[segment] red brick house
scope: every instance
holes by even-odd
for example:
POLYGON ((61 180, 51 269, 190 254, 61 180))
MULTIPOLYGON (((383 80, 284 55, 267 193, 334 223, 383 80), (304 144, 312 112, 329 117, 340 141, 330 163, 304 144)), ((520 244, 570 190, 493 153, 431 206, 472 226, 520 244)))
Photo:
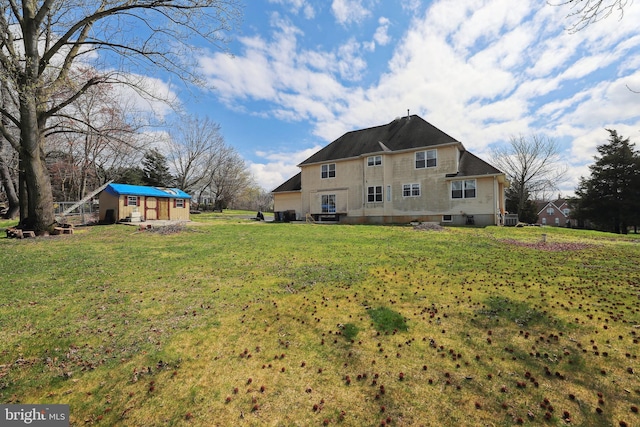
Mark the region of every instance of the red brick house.
POLYGON ((567 227, 571 227, 573 225, 573 221, 570 217, 570 209, 565 199, 560 198, 554 201, 544 202, 537 202, 538 210, 538 219, 537 224, 542 225, 567 227))

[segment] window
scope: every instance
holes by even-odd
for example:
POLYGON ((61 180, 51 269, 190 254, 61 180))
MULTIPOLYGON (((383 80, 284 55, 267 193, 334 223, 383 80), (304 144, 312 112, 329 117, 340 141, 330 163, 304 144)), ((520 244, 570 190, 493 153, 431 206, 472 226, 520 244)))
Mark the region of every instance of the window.
POLYGON ((382 186, 370 186, 369 188, 368 186, 367 202, 371 203, 376 202, 383 202, 382 186))
POLYGON ((464 198, 475 198, 476 196, 476 181, 474 180, 465 180, 464 183, 464 198))
POLYGON ((321 196, 322 208, 322 213, 335 213, 336 211, 336 196, 334 195, 323 195, 321 196))
POLYGON ((173 199, 175 200, 174 207, 179 208, 183 208, 185 207, 185 203, 184 199, 173 199))
POLYGON ((559 226, 560 222, 560 220, 557 216, 555 219, 555 225, 558 226, 559 226))
POLYGON ((547 214, 552 215, 554 214, 554 209, 551 207, 550 206, 547 210, 547 214))
POLYGON ((138 206, 138 196, 133 196, 129 195, 125 200, 125 206, 138 206))
POLYGON ((437 150, 426 150, 428 151, 415 152, 415 165, 416 169, 434 167, 437 165, 437 150))
POLYGON ((414 184, 403 184, 403 197, 416 197, 420 196, 420 184, 416 183, 412 183, 414 184))
POLYGON ((547 221, 547 219, 548 218, 544 217, 542 219, 542 225, 546 225, 547 221))
POLYGON ((570 213, 570 209, 566 208, 565 209, 564 207, 563 212, 565 216, 569 216, 570 213))
POLYGON ((454 221, 452 219, 452 215, 443 215, 442 218, 442 222, 450 222, 454 221))
POLYGON ((452 181, 451 186, 451 196, 453 199, 470 198, 476 198, 476 180, 465 180, 463 181, 452 181))
POLYGON ((323 179, 330 178, 334 178, 336 175, 335 167, 335 163, 333 164, 328 164, 322 165, 321 170, 321 176, 323 179))
POLYGON ((371 156, 367 158, 367 165, 370 166, 376 166, 381 165, 382 161, 381 160, 381 156, 379 155, 377 156, 371 156))

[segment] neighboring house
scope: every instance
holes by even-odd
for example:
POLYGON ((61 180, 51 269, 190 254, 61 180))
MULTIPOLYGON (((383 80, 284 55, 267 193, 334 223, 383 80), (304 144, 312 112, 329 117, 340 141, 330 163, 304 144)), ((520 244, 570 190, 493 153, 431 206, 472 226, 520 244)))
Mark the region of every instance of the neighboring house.
POLYGON ((537 202, 538 208, 538 219, 537 224, 544 225, 568 227, 572 227, 572 220, 570 216, 571 211, 565 199, 560 198, 554 201, 544 202, 537 202))
POLYGON ((190 220, 189 213, 191 196, 183 191, 176 188, 162 188, 145 186, 111 183, 99 194, 99 218, 100 222, 112 223, 118 221, 124 221, 139 218, 143 220, 175 220, 186 221, 190 220))
POLYGON ((304 219, 310 216, 315 220, 334 220, 346 223, 406 223, 414 221, 435 222, 446 224, 464 224, 487 225, 500 224, 504 212, 505 190, 508 184, 504 173, 467 151, 461 143, 414 114, 397 119, 386 125, 348 132, 298 165, 302 171, 273 190, 276 219, 286 216, 304 219))

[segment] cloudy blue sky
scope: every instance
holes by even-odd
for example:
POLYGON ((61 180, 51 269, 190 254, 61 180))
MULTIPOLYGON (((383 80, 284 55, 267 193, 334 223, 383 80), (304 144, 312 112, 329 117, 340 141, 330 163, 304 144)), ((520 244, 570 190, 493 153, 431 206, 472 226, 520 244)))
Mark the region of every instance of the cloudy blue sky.
POLYGON ((581 175, 588 175, 587 165, 593 161, 596 145, 607 142, 609 127, 640 143, 640 92, 640 71, 640 1, 627 6, 622 18, 617 10, 607 18, 573 34, 568 28, 575 22, 569 6, 555 7, 541 0, 397 0, 247 0, 242 25, 232 35, 231 56, 212 49, 200 62, 204 73, 215 88, 190 101, 185 92, 181 101, 197 114, 206 115, 221 125, 224 138, 245 158, 258 183, 269 191, 299 171, 296 164, 347 131, 385 124, 410 110, 463 143, 467 149, 488 160, 490 148, 515 136, 536 134, 551 137, 560 143, 563 159, 570 168, 566 179, 558 185, 563 195, 571 195, 581 175))

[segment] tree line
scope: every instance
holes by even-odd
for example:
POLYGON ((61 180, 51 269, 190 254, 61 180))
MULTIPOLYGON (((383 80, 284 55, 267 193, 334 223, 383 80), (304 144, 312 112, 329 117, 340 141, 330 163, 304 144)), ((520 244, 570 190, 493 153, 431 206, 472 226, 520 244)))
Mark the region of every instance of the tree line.
MULTIPOLYGON (((259 193, 237 152, 225 143, 215 123, 206 123, 210 135, 195 135, 209 140, 192 141, 186 128, 161 143, 145 140, 143 131, 147 123, 141 111, 120 95, 127 91, 151 102, 172 103, 172 99, 156 90, 151 81, 141 76, 165 72, 179 77, 185 85, 202 85, 204 81, 199 73, 197 40, 224 51, 229 35, 242 17, 241 0, 117 0, 101 2, 53 0, 31 1, 8 0, 0 3, 0 181, 8 217, 20 216, 19 227, 43 233, 55 226, 54 201, 80 198, 98 185, 112 179, 127 182, 151 182, 161 155, 165 157, 174 174, 161 180, 163 184, 181 186, 185 191, 196 192, 196 200, 205 199, 218 206, 242 199, 242 195, 259 193)), ((197 124, 198 119, 181 119, 187 126, 197 124)))

